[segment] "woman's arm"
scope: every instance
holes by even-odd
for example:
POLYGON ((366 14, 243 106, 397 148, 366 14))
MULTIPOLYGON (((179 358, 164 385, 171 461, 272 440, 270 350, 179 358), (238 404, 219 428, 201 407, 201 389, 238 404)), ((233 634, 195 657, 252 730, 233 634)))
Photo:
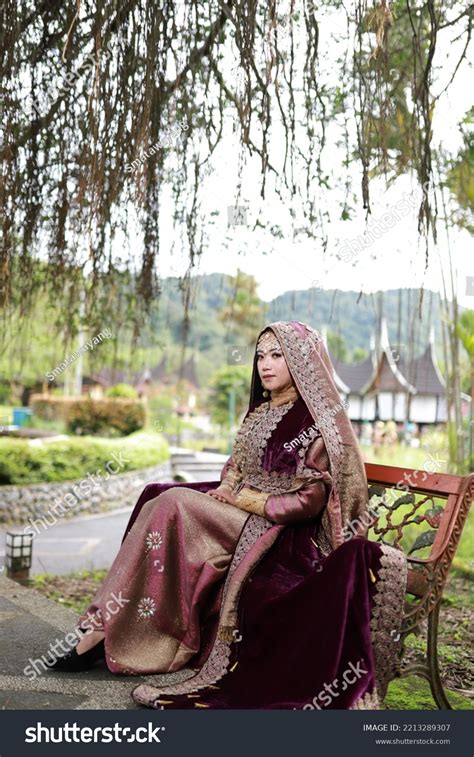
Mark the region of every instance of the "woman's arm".
POLYGON ((329 460, 322 437, 318 436, 312 443, 308 449, 305 460, 305 467, 311 469, 311 475, 307 475, 297 490, 279 495, 274 495, 245 486, 238 493, 235 498, 235 505, 246 511, 256 513, 278 524, 294 523, 312 519, 320 513, 327 503, 332 480, 329 470, 329 460))
POLYGON ((208 494, 219 500, 231 504, 235 504, 235 496, 234 492, 242 480, 242 476, 238 467, 231 456, 224 466, 221 473, 221 482, 218 488, 209 491, 208 494))
POLYGON ((240 470, 237 465, 233 460, 231 456, 224 466, 221 473, 221 482, 218 488, 225 488, 233 491, 236 487, 242 480, 242 476, 240 470))

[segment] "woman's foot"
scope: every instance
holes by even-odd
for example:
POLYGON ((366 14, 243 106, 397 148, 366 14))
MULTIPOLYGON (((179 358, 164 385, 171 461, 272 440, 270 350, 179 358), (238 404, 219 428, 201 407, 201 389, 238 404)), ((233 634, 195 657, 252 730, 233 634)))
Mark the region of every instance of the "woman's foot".
POLYGON ((75 648, 78 655, 80 655, 88 651, 101 641, 103 640, 105 635, 104 632, 98 631, 94 631, 85 634, 78 643, 75 648))
POLYGON ((65 655, 57 659, 53 665, 49 666, 51 670, 71 672, 78 672, 91 669, 98 660, 105 659, 104 633, 100 632, 92 632, 81 639, 77 646, 65 655), (96 636, 94 644, 94 639, 90 640, 89 636, 96 636))

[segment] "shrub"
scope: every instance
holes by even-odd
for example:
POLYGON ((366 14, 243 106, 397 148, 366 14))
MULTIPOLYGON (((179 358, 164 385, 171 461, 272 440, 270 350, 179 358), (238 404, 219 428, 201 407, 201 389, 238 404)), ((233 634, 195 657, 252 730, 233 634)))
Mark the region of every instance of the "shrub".
POLYGON ((104 470, 105 465, 111 458, 112 453, 123 452, 123 465, 121 473, 153 466, 165 461, 169 456, 168 446, 164 438, 156 434, 147 434, 140 432, 123 439, 97 439, 84 437, 32 445, 26 440, 0 438, 0 484, 29 484, 51 482, 70 481, 84 477, 89 472, 95 472, 99 469, 104 470))
POLYGON ((55 397, 44 394, 32 394, 30 398, 30 406, 34 415, 43 420, 48 421, 64 421, 67 416, 67 410, 74 398, 61 396, 55 397))
POLYGON ((136 389, 132 386, 128 384, 124 383, 118 383, 108 389, 105 393, 106 397, 119 397, 135 399, 138 397, 138 393, 136 389))
POLYGON ((127 435, 142 428, 145 424, 146 416, 144 403, 140 400, 136 400, 120 398, 109 398, 97 400, 80 398, 74 401, 69 405, 67 413, 67 426, 70 431, 83 435, 127 435))

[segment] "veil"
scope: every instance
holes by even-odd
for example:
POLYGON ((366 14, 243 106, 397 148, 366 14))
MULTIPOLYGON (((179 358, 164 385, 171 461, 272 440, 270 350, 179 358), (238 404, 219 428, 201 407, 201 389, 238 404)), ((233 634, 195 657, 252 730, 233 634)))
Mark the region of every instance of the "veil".
MULTIPOLYGON (((334 381, 334 368, 323 340, 319 333, 309 326, 300 322, 276 321, 266 326, 258 336, 257 341, 265 331, 272 330, 279 342, 289 370, 295 385, 320 431, 329 457, 333 484, 327 506, 324 510, 318 536, 318 545, 325 556, 344 542, 343 530, 349 523, 353 524, 351 530, 361 536, 366 536, 368 518, 363 516, 368 512, 368 489, 364 463, 353 428, 334 381)), ((257 369, 257 357, 255 353, 252 376, 249 409, 253 409, 264 400, 263 388, 257 369)))

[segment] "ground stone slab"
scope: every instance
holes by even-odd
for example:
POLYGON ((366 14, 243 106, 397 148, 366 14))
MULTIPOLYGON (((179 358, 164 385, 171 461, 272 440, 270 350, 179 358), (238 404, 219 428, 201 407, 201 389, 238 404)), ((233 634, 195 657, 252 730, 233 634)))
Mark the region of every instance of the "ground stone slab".
POLYGON ((25 666, 47 654, 50 643, 64 638, 75 629, 78 619, 75 613, 49 600, 38 593, 4 577, 0 578, 0 707, 4 709, 103 709, 139 709, 130 696, 133 687, 141 683, 150 683, 156 685, 181 681, 194 674, 190 669, 169 674, 138 676, 118 676, 111 673, 103 662, 90 670, 80 673, 67 673, 55 672, 37 665, 39 672, 34 679, 24 673, 25 666))

